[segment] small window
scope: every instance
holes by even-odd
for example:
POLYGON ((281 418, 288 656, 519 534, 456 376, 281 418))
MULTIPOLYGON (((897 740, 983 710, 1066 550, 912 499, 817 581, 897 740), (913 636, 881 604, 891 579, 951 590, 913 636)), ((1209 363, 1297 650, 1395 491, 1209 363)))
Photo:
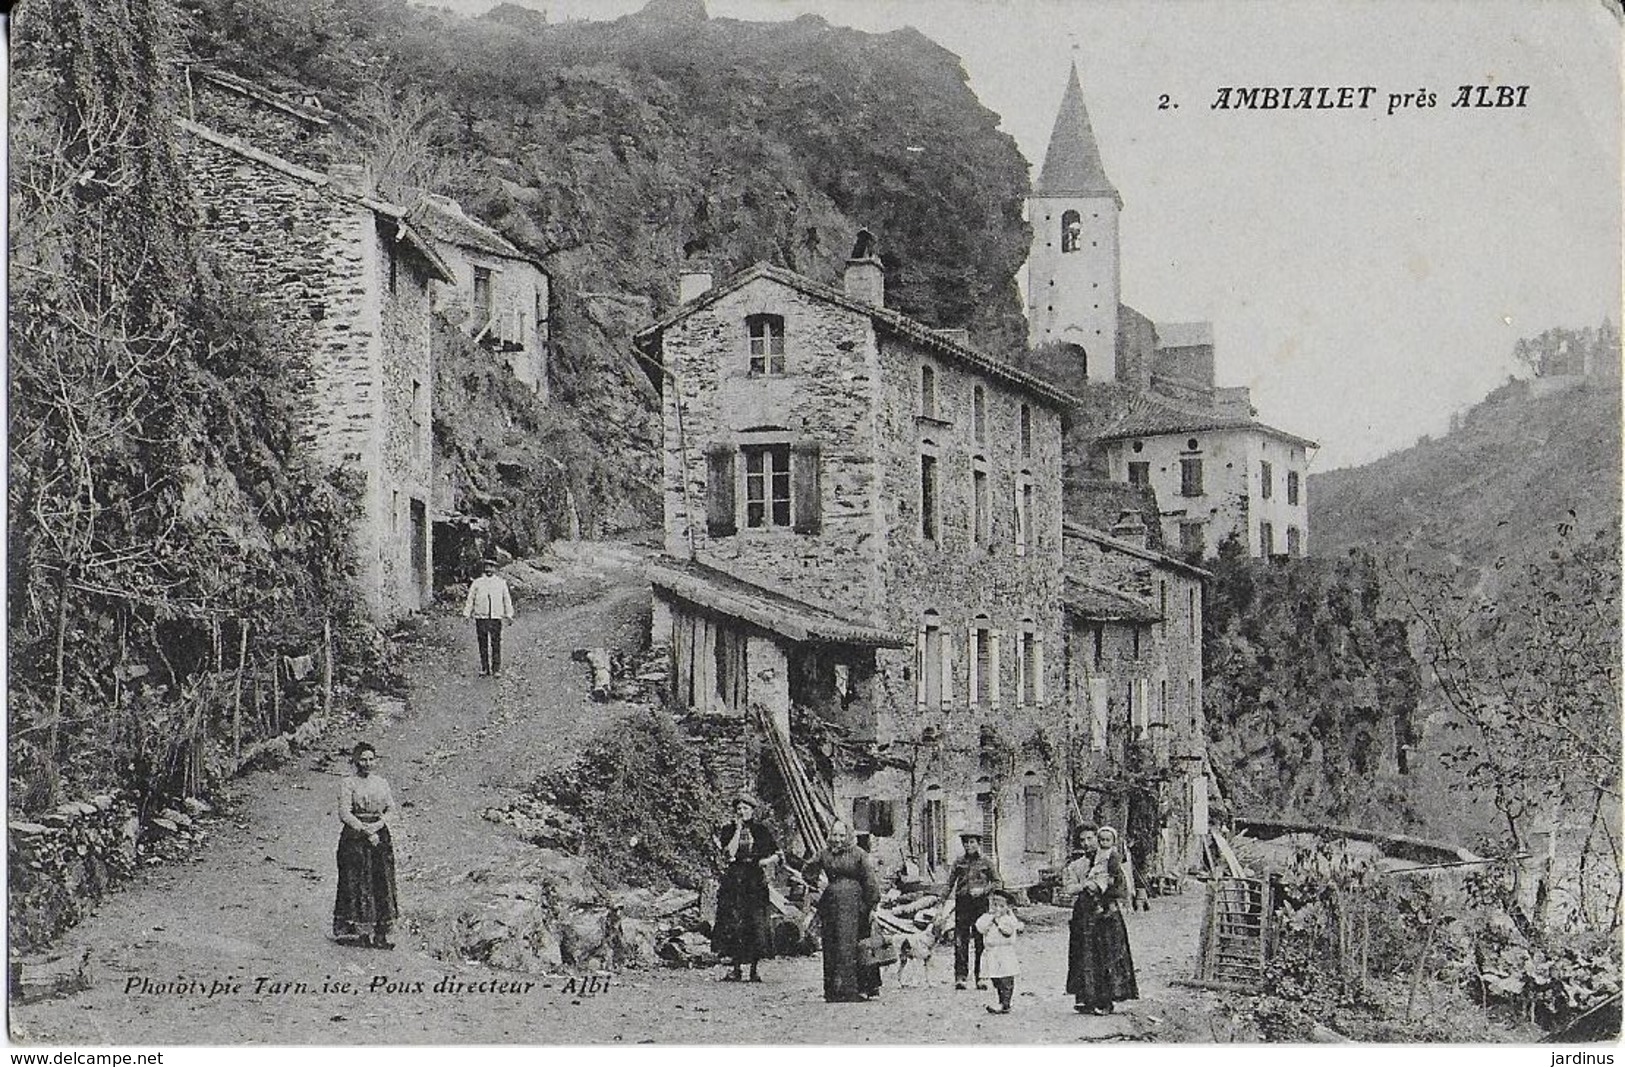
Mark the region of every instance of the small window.
POLYGON ((974 544, 983 545, 991 542, 991 505, 989 475, 986 466, 986 461, 982 456, 973 457, 972 490, 972 539, 974 544))
POLYGON ((1140 626, 1131 624, 1129 628, 1132 636, 1132 659, 1136 661, 1140 660, 1142 652, 1141 643, 1141 630, 1140 626))
POLYGON ((1185 497, 1197 497, 1203 495, 1203 461, 1198 458, 1186 458, 1181 460, 1181 495, 1185 497))
POLYGON ((1260 483, 1261 487, 1260 494, 1261 499, 1272 499, 1273 489, 1272 465, 1266 461, 1262 461, 1260 467, 1260 483))
POLYGON ((933 419, 938 418, 936 379, 934 368, 928 365, 922 365, 920 369, 920 380, 919 413, 922 417, 933 419))
POLYGON ((1180 527, 1180 547, 1182 552, 1187 554, 1200 555, 1205 551, 1205 541, 1203 524, 1199 522, 1181 522, 1180 527))
POLYGON ((1024 807, 1024 847, 1027 852, 1047 852, 1049 847, 1049 820, 1047 798, 1043 786, 1033 782, 1029 782, 1024 785, 1023 795, 1024 807))
POLYGON ((491 318, 493 305, 492 292, 492 273, 488 268, 474 267, 473 299, 475 322, 479 325, 483 325, 491 318))
POLYGON ((996 639, 987 616, 980 615, 972 622, 970 660, 972 674, 969 690, 972 704, 985 707, 996 705, 997 683, 997 656, 996 639))
POLYGON ((920 467, 920 532, 923 539, 930 541, 937 541, 939 528, 938 517, 938 472, 936 456, 922 453, 920 467))
POLYGON ((920 703, 926 708, 936 708, 942 705, 944 698, 943 673, 943 637, 938 614, 934 611, 927 610, 920 634, 919 667, 921 682, 919 687, 920 703))
POLYGON ((921 843, 926 863, 933 867, 941 867, 947 864, 948 854, 946 807, 942 798, 929 796, 924 802, 921 819, 921 843))
POLYGON ((1093 665, 1098 670, 1103 667, 1104 655, 1104 625, 1096 624, 1093 628, 1093 665))
POLYGON ((1298 558, 1301 554, 1301 536, 1298 527, 1289 524, 1286 531, 1287 537, 1287 553, 1289 557, 1298 558))
POLYGON ((1081 218, 1077 210, 1068 210, 1062 214, 1061 225, 1061 250, 1063 254, 1078 251, 1081 245, 1082 231, 1081 218))
POLYGON ((1042 644, 1030 618, 1024 621, 1021 637, 1018 703, 1024 707, 1042 704, 1042 644))
POLYGON ((1022 457, 1029 457, 1032 453, 1032 428, 1031 409, 1029 405, 1024 404, 1020 406, 1019 425, 1021 451, 1022 457))
POLYGON ((870 799, 869 804, 868 821, 870 834, 874 837, 892 837, 895 833, 895 802, 888 799, 870 799))
POLYGON ((1032 501, 1032 489, 1029 475, 1025 471, 1017 476, 1014 489, 1014 539, 1015 551, 1018 556, 1025 554, 1029 539, 1030 508, 1032 501))
POLYGON ((785 372, 785 354, 784 321, 781 316, 768 314, 747 315, 746 323, 749 342, 749 371, 752 375, 781 374, 785 372))
POLYGON ((791 523, 791 490, 790 445, 745 446, 742 450, 745 460, 746 504, 746 525, 750 528, 789 527, 791 523))
POLYGON ((1265 522, 1260 524, 1260 543, 1261 553, 1265 558, 1272 556, 1274 552, 1273 527, 1271 523, 1265 522))
POLYGON ((978 443, 986 441, 986 400, 984 386, 976 385, 973 390, 973 428, 974 438, 978 443))
POLYGON ((1287 475, 1287 504, 1296 506, 1299 502, 1299 473, 1295 471, 1289 471, 1287 475))
POLYGON ((1128 466, 1128 483, 1137 486, 1146 486, 1150 483, 1149 472, 1150 464, 1146 461, 1129 461, 1128 466))

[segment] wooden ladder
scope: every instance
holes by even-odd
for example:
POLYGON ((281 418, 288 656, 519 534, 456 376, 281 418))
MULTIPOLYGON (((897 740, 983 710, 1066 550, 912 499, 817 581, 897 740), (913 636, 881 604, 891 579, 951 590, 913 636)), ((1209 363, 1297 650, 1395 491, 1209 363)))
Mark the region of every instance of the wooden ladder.
POLYGON ((1198 974, 1192 984, 1216 988, 1252 992, 1260 987, 1268 954, 1272 905, 1270 888, 1264 880, 1238 877, 1218 877, 1209 882, 1202 940, 1198 962, 1198 974))

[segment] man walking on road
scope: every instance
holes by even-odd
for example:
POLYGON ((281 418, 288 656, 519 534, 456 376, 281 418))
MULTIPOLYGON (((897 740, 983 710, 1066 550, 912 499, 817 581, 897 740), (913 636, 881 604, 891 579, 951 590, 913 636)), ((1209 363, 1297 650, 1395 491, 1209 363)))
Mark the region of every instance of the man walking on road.
POLYGON ((501 669, 501 639, 504 620, 513 620, 514 612, 509 589, 505 580, 496 574, 496 560, 488 558, 483 561, 483 574, 471 583, 463 613, 465 618, 473 618, 481 664, 481 676, 498 675, 501 669))

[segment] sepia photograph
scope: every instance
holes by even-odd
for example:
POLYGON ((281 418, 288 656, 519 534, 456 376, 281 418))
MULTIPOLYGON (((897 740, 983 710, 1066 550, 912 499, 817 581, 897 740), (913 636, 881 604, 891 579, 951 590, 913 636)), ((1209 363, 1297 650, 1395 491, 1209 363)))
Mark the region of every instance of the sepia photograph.
POLYGON ((127 1049, 127 1064, 165 1064, 163 1049, 289 1046, 328 1062, 416 1046, 911 1046, 1196 1047, 1520 1046, 1533 1067, 1611 1063, 1621 1026, 1621 10, 1618 0, 1103 0, 20 0, 7 14, 7 1038, 14 1049, 127 1049))

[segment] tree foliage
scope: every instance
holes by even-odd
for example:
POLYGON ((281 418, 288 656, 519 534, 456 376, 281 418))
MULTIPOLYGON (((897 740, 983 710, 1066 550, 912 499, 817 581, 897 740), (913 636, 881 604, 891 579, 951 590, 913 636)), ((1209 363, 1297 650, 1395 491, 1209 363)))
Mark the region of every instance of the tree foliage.
POLYGON ((10 505, 9 567, 13 805, 26 809, 57 799, 65 787, 106 788, 121 780, 145 793, 170 778, 183 753, 208 731, 207 670, 222 667, 221 626, 267 629, 296 648, 329 612, 344 617, 351 604, 343 556, 352 504, 340 486, 301 464, 289 407, 294 390, 266 344, 267 326, 214 268, 198 242, 172 129, 173 11, 164 3, 40 0, 17 13, 13 82, 10 505))
MULTIPOLYGON (((1489 572, 1440 564, 1412 564, 1400 577, 1400 587, 1421 634, 1425 660, 1438 693, 1451 714, 1445 724, 1453 739, 1441 756, 1457 787, 1488 797, 1505 821, 1507 850, 1520 853, 1530 847, 1531 822, 1558 823, 1577 818, 1585 828, 1579 861, 1570 879, 1580 921, 1618 923, 1620 859, 1612 828, 1620 797, 1620 530, 1612 525, 1585 536, 1566 520, 1553 528, 1546 551, 1498 560, 1489 572)), ((1543 900, 1531 910, 1514 888, 1507 905, 1523 926, 1542 926, 1543 900)))
POLYGON ((1221 546, 1204 604, 1204 686, 1210 756, 1239 809, 1335 820, 1366 818, 1374 824, 1401 828, 1408 817, 1396 774, 1414 735, 1419 679, 1402 622, 1379 616, 1380 580, 1374 561, 1357 553, 1343 559, 1254 560, 1233 540, 1221 546))

